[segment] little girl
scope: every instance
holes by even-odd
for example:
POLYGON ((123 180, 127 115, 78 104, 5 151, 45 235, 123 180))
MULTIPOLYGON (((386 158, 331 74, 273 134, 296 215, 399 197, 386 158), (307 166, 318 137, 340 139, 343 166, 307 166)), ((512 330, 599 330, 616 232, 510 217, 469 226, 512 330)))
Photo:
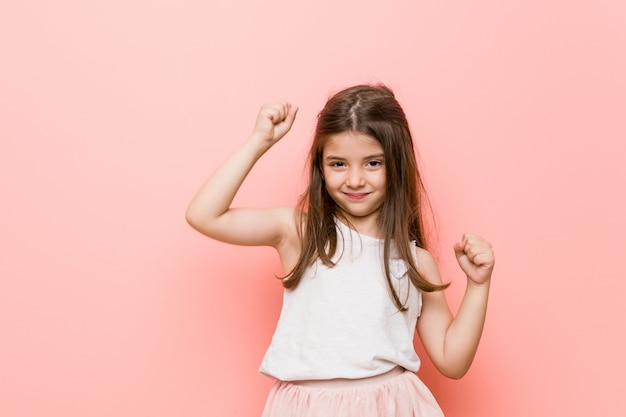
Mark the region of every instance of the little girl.
POLYGON ((255 162, 290 130, 298 109, 288 103, 267 104, 260 109, 252 135, 205 183, 188 207, 186 217, 191 226, 211 238, 238 245, 262 245, 275 247, 286 274, 281 280, 285 288, 282 311, 272 340, 259 371, 276 379, 265 406, 263 417, 400 417, 444 415, 432 395, 415 374, 421 364, 413 345, 415 328, 433 365, 445 376, 458 379, 466 373, 474 357, 483 328, 494 258, 490 244, 476 235, 466 233, 454 248, 460 267, 467 276, 467 289, 455 318, 451 313, 443 292, 445 288, 433 257, 427 252, 422 219, 422 209, 424 194, 406 116, 388 87, 360 85, 346 89, 332 96, 320 113, 309 157, 309 183, 296 208, 255 209, 230 207, 234 197, 255 162))

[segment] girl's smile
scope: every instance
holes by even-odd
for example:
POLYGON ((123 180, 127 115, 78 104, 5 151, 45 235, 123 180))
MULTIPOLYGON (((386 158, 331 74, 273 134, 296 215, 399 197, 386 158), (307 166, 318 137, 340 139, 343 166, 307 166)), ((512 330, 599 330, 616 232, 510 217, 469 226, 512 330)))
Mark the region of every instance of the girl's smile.
POLYGON ((368 196, 370 194, 368 193, 361 193, 357 194, 353 193, 343 193, 345 194, 347 198, 354 200, 361 200, 368 196))

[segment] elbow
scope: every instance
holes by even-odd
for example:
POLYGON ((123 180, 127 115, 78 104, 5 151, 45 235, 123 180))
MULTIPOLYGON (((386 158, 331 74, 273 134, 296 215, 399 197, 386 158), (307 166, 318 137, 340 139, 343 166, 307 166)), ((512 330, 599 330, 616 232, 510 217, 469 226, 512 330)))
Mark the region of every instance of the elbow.
POLYGON ((216 227, 217 223, 205 213, 198 210, 190 209, 188 208, 185 214, 185 219, 188 224, 194 229, 202 234, 215 239, 218 235, 219 229, 216 227))
POLYGON ((185 219, 189 225, 193 228, 197 230, 199 229, 201 222, 200 223, 200 218, 197 213, 196 213, 190 207, 186 209, 185 215, 185 219))
POLYGON ((188 224, 193 227, 195 222, 195 218, 194 218, 193 214, 189 208, 188 208, 185 213, 185 219, 188 224))
POLYGON ((466 375, 467 371, 454 371, 450 372, 442 372, 442 374, 446 377, 450 379, 457 380, 461 379, 462 377, 466 375))
POLYGON ((437 368, 442 375, 450 379, 458 380, 464 377, 467 373, 469 371, 470 365, 458 364, 459 365, 441 366, 437 366, 437 368))

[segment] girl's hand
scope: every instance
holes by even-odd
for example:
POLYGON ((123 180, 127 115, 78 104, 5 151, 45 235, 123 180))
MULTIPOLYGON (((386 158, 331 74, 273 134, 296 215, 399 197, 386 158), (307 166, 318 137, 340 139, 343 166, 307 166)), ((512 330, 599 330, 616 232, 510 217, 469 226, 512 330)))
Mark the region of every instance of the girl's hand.
POLYGON ((298 108, 286 102, 275 103, 263 105, 259 112, 253 132, 253 136, 255 136, 269 146, 273 145, 281 139, 290 129, 295 119, 298 108))
POLYGON ((461 241, 455 244, 454 248, 458 263, 463 271, 471 281, 478 285, 485 284, 490 280, 494 265, 495 260, 493 251, 491 245, 487 241, 480 237, 475 235, 466 233, 462 237, 461 241))

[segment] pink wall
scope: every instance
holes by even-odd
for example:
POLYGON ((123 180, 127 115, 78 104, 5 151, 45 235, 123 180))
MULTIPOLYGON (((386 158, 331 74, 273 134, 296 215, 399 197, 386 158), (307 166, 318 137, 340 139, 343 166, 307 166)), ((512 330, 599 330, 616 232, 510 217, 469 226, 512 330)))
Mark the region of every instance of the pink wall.
POLYGON ((349 1, 154 1, 4 0, 0 16, 0 416, 254 416, 260 413, 270 381, 256 372, 281 306, 277 259, 269 249, 232 247, 205 239, 186 225, 183 214, 188 201, 209 172, 248 135, 261 102, 286 98, 302 106, 296 125, 288 138, 262 160, 240 195, 239 204, 292 204, 301 185, 303 157, 313 129, 315 115, 331 91, 354 83, 381 80, 393 87, 410 117, 441 229, 439 256, 444 274, 454 281, 448 296, 455 308, 464 286, 450 247, 459 234, 470 229, 492 239, 498 261, 485 336, 472 370, 462 381, 444 380, 426 362, 420 375, 436 394, 448 416, 568 416, 623 415, 626 410, 621 378, 626 370, 624 332, 626 204, 626 8, 622 0, 587 1, 483 0, 469 2, 349 1))

